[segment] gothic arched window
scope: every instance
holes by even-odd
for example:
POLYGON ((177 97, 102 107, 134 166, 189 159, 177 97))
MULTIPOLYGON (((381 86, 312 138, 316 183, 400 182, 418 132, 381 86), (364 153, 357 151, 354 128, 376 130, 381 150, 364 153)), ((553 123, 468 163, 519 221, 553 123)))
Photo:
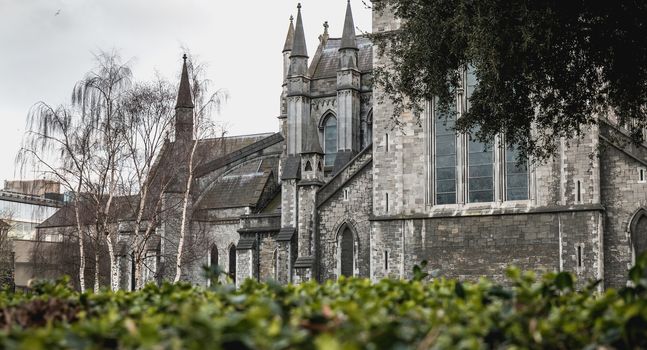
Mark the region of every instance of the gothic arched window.
POLYGON ((631 246, 634 259, 641 255, 642 253, 647 252, 647 210, 642 209, 634 215, 633 219, 630 223, 631 246))
POLYGON ((325 155, 324 160, 324 164, 326 167, 334 165, 335 158, 337 151, 337 122, 336 118, 333 114, 329 114, 324 118, 323 129, 323 145, 325 155))
POLYGON ((354 241, 353 234, 349 227, 345 227, 341 235, 340 240, 340 275, 347 276, 354 276, 354 241))
POLYGON ((373 114, 372 116, 372 109, 366 116, 366 117, 362 119, 360 127, 360 148, 362 149, 372 143, 372 122, 373 114))

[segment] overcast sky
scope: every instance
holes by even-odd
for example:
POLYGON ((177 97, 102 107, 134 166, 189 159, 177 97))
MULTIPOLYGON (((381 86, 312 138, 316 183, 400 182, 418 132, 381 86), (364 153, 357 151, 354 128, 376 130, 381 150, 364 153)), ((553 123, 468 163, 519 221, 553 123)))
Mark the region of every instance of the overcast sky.
MULTIPOLYGON (((135 79, 149 79, 157 72, 169 79, 175 79, 181 67, 181 46, 187 46, 198 59, 209 64, 208 76, 212 81, 212 87, 228 89, 230 98, 218 119, 228 123, 231 135, 278 131, 279 96, 281 91, 282 59, 281 53, 291 14, 296 15, 297 0, 250 0, 246 1, 204 0, 0 0, 0 128, 0 180, 18 178, 22 175, 14 171, 14 161, 25 127, 25 119, 30 106, 41 100, 51 104, 69 103, 72 88, 93 66, 92 51, 118 49, 123 59, 131 60, 135 79)), ((301 0, 305 31, 310 58, 314 55, 324 21, 329 21, 331 38, 341 36, 346 0, 301 0)), ((356 26, 363 31, 371 31, 371 12, 358 0, 351 0, 356 26)), ((23 178, 33 178, 35 174, 24 174, 23 178)))

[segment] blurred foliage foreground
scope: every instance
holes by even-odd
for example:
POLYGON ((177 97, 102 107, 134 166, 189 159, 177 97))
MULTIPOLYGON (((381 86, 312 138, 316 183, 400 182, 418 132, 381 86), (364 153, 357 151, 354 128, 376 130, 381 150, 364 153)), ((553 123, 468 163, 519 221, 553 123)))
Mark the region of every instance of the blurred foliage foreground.
MULTIPOLYGON (((647 348, 647 255, 643 255, 629 274, 630 286, 599 292, 595 282, 576 292, 572 275, 565 273, 549 273, 538 279, 534 273, 508 269, 509 283, 505 287, 483 279, 475 284, 437 278, 427 282, 423 267, 416 266, 413 280, 384 280, 374 283, 366 279, 350 278, 318 284, 314 282, 287 286, 248 280, 238 290, 229 284, 215 283, 208 289, 181 284, 150 285, 138 292, 77 293, 69 288, 65 280, 55 284, 39 284, 29 293, 0 292, 0 349, 101 349, 105 348, 180 349, 476 349, 484 348, 605 349, 647 348)), ((213 281, 217 281, 218 271, 212 272, 213 281)))

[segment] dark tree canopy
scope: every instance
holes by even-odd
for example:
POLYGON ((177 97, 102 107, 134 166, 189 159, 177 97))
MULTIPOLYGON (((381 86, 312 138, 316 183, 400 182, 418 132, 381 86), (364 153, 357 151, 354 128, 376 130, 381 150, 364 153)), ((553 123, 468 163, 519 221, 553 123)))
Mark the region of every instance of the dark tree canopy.
POLYGON ((391 58, 392 66, 376 68, 376 80, 395 104, 394 120, 398 122, 402 110, 411 109, 418 115, 422 110, 422 102, 437 98, 439 108, 445 109, 455 102, 460 88, 458 67, 472 67, 479 83, 471 98, 470 110, 458 120, 456 128, 461 132, 478 131, 475 136, 482 141, 492 140, 495 134, 504 134, 507 142, 519 145, 523 154, 543 160, 555 152, 558 144, 553 141, 561 137, 571 138, 586 131, 586 126, 596 124, 598 117, 614 116, 622 124, 628 124, 634 141, 643 141, 642 130, 647 124, 647 1, 525 0, 383 0, 374 2, 377 11, 388 10, 403 20, 400 30, 372 36, 379 46, 379 54, 391 58))

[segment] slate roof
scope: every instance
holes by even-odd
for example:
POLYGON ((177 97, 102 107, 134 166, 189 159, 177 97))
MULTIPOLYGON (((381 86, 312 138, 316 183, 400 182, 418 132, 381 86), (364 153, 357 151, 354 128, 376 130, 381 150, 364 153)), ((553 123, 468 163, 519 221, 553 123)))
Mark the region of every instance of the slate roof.
MULTIPOLYGON (((230 176, 213 188, 213 192, 200 204, 205 208, 218 208, 246 206, 252 203, 257 204, 263 188, 278 167, 278 159, 264 159, 242 168, 230 176)), ((199 140, 196 152, 196 160, 199 164, 217 160, 227 161, 232 159, 231 155, 236 154, 240 157, 240 151, 245 149, 263 147, 284 140, 279 134, 265 133, 260 134, 237 136, 199 140), (271 142, 265 142, 269 138, 271 142)), ((150 200, 157 199, 163 179, 173 175, 169 169, 175 169, 177 160, 172 158, 174 142, 167 142, 161 151, 161 155, 152 171, 157 173, 153 177, 153 183, 149 196, 150 200)), ((139 196, 114 197, 110 215, 112 220, 133 220, 139 201, 139 196)), ((70 202, 40 224, 37 228, 47 228, 71 226, 76 225, 74 206, 70 202)), ((89 198, 81 201, 81 217, 85 225, 93 223, 96 216, 89 198)), ((154 204, 148 203, 145 208, 154 209, 154 204)), ((227 162, 219 162, 222 167, 227 162)), ((152 216, 145 213, 144 218, 152 216)))
POLYGON ((240 238, 239 242, 238 240, 238 245, 236 246, 236 250, 246 250, 253 249, 255 244, 255 239, 253 238, 240 238))
POLYGON ((314 263, 314 258, 312 257, 303 257, 303 256, 297 258, 294 264, 294 268, 309 268, 313 267, 314 263))
POLYGON ((289 241, 291 240, 293 235, 296 233, 296 229, 291 227, 287 227, 281 229, 275 239, 277 242, 284 241, 289 241))
POLYGON ((238 174, 232 174, 223 177, 214 183, 197 205, 196 210, 213 209, 230 208, 254 206, 258 203, 265 187, 268 182, 272 177, 272 171, 267 171, 263 172, 257 172, 238 174))
POLYGON ((222 149, 216 154, 212 154, 209 158, 202 156, 199 165, 196 170, 196 177, 200 177, 233 161, 242 157, 252 154, 284 140, 280 133, 266 133, 253 135, 236 137, 236 142, 228 141, 224 144, 219 144, 218 139, 214 139, 213 143, 208 142, 208 140, 203 141, 205 144, 199 144, 197 150, 198 154, 208 154, 209 150, 222 149))
POLYGON ((300 179, 300 158, 296 156, 288 156, 285 160, 282 171, 281 178, 282 180, 295 179, 300 179))
MULTIPOLYGON (((337 70, 338 70, 339 54, 339 49, 341 48, 342 38, 329 38, 326 43, 326 46, 323 48, 321 57, 318 62, 313 62, 314 67, 314 71, 311 79, 336 78, 337 70)), ((358 67, 361 73, 372 72, 372 43, 370 39, 365 36, 357 36, 356 39, 357 45, 359 49, 358 58, 358 67)))
MULTIPOLYGON (((74 208, 73 203, 68 203, 36 227, 39 228, 46 228, 72 226, 76 226, 76 214, 74 208)), ((113 197, 110 214, 109 222, 114 222, 119 219, 130 218, 134 212, 139 200, 138 197, 132 196, 113 197)), ((88 225, 94 223, 96 218, 95 208, 90 198, 85 198, 80 201, 80 217, 83 225, 88 225)))

